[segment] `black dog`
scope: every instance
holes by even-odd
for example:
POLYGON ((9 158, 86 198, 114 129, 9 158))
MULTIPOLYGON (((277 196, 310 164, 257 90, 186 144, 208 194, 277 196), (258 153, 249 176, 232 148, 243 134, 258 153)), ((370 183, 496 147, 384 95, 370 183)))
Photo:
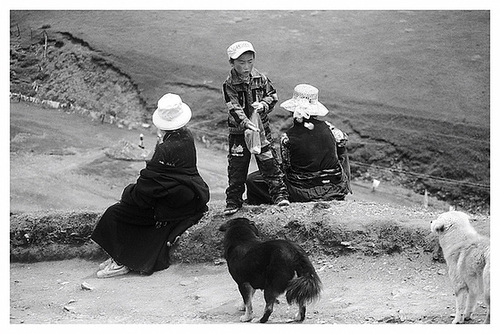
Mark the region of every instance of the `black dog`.
POLYGON ((286 299, 289 304, 298 304, 299 310, 295 320, 300 322, 305 319, 306 308, 305 304, 318 299, 321 289, 321 282, 314 268, 303 249, 295 243, 285 240, 274 240, 262 242, 258 238, 258 231, 254 223, 245 218, 235 218, 221 225, 219 230, 225 232, 224 243, 225 256, 230 274, 237 284, 245 306, 245 314, 239 319, 243 322, 252 321, 252 298, 256 289, 263 289, 266 304, 264 314, 260 320, 261 324, 267 322, 272 312, 277 297, 286 291, 286 299))

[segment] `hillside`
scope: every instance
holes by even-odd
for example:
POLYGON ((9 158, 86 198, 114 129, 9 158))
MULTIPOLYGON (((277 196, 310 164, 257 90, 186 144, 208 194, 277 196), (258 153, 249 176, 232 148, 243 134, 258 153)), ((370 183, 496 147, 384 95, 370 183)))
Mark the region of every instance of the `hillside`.
MULTIPOLYGON (((85 114, 94 119, 128 128, 140 127, 142 123, 150 123, 150 115, 159 96, 168 90, 177 93, 193 108, 192 126, 200 140, 212 148, 225 150, 225 113, 221 102, 219 85, 228 71, 224 50, 236 38, 254 39, 258 52, 258 66, 270 74, 283 100, 289 96, 295 83, 307 81, 320 87, 320 99, 332 111, 331 120, 350 135, 349 145, 355 178, 367 181, 377 178, 392 184, 401 184, 421 194, 427 189, 431 196, 471 211, 489 211, 490 154, 489 103, 489 13, 485 11, 447 11, 413 12, 409 11, 313 12, 269 11, 243 13, 231 11, 202 13, 195 11, 168 12, 118 11, 12 11, 11 16, 11 92, 44 100, 58 101, 69 111, 85 114), (256 38, 267 29, 280 32, 280 42, 256 38), (263 19, 270 24, 265 26, 256 23, 263 19), (293 20, 303 23, 299 30, 293 20)), ((288 127, 290 120, 286 112, 278 108, 271 117, 276 135, 288 127)))

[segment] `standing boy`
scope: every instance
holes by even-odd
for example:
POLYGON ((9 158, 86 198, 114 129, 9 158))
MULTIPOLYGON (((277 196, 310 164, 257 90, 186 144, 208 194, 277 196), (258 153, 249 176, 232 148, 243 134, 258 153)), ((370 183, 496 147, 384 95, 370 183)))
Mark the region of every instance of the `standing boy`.
POLYGON ((254 111, 258 113, 261 119, 264 133, 269 144, 261 148, 261 153, 255 155, 258 168, 269 188, 269 192, 274 203, 280 206, 289 205, 287 189, 283 180, 283 174, 277 161, 277 155, 272 144, 273 140, 271 134, 268 115, 273 109, 278 100, 276 91, 267 77, 256 70, 253 66, 255 58, 255 51, 251 43, 246 41, 240 41, 231 45, 227 50, 228 57, 232 68, 229 75, 223 84, 223 97, 229 113, 228 118, 229 136, 228 173, 228 187, 226 191, 226 207, 224 211, 225 215, 233 214, 239 210, 243 203, 242 196, 244 192, 251 156, 244 139, 244 131, 248 129, 259 132, 259 125, 252 123, 249 119, 254 111))

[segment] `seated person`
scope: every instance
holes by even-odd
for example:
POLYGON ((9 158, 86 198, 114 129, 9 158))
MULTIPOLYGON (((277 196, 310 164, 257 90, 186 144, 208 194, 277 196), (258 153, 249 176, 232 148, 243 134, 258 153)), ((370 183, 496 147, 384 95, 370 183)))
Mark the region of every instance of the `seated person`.
MULTIPOLYGON (((348 193, 352 193, 350 186, 350 169, 346 146, 347 138, 346 134, 329 123, 317 119, 318 116, 324 116, 330 111, 318 101, 318 89, 310 85, 300 84, 295 87, 293 98, 282 103, 281 107, 291 112, 293 117, 293 126, 282 135, 280 143, 281 147, 282 168, 285 175, 285 181, 291 202, 343 200, 348 193)), ((272 203, 266 185, 258 171, 250 174, 247 181, 247 198, 248 204, 257 204, 272 203)))
POLYGON ((197 170, 196 151, 193 135, 185 126, 191 118, 191 110, 177 94, 166 94, 158 101, 158 107, 153 115, 153 123, 158 129, 159 139, 152 157, 147 163, 136 182, 125 187, 120 201, 106 209, 90 237, 107 252, 110 258, 100 265, 97 277, 102 278, 111 277, 125 274, 132 270, 147 275, 169 267, 169 250, 178 237, 191 226, 197 223, 208 209, 209 189, 197 170))

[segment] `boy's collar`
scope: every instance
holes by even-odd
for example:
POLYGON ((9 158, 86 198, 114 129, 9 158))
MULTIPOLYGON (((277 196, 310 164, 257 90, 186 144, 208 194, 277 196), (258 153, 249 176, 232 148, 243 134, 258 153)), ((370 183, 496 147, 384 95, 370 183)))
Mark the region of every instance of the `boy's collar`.
MULTIPOLYGON (((231 71, 231 80, 233 84, 239 84, 247 82, 241 78, 238 74, 234 68, 231 71)), ((253 68, 250 74, 250 81, 252 78, 261 77, 261 74, 254 68, 253 68)))

